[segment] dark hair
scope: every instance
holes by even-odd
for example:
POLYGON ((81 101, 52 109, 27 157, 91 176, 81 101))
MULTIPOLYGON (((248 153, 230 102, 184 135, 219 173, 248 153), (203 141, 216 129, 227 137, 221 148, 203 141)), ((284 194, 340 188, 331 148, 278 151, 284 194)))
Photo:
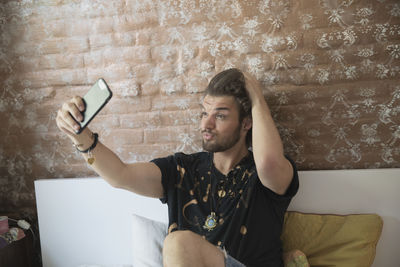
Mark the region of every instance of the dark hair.
MULTIPOLYGON (((205 91, 205 95, 216 96, 233 96, 237 104, 239 112, 239 122, 242 123, 244 118, 249 117, 251 118, 251 102, 248 94, 246 89, 245 78, 242 72, 238 69, 232 68, 221 72, 214 76, 207 87, 205 91)), ((246 141, 247 146, 251 146, 252 134, 252 128, 247 132, 246 141)))

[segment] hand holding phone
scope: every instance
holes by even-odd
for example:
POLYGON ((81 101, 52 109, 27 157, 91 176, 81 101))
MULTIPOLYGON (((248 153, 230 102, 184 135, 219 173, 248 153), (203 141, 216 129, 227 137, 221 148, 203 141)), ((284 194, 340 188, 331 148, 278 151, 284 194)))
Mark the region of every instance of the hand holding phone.
POLYGON ((83 101, 85 105, 85 109, 83 113, 82 112, 83 117, 83 121, 79 122, 81 128, 77 132, 78 134, 84 130, 84 129, 108 102, 112 98, 112 93, 108 86, 104 80, 104 79, 100 78, 92 87, 84 97, 83 96, 83 101))
POLYGON ((100 111, 108 102, 112 98, 112 93, 106 83, 103 79, 99 79, 92 87, 88 92, 83 98, 77 96, 64 103, 61 109, 59 109, 57 114, 56 121, 58 128, 64 132, 71 137, 82 132, 90 122, 100 111))

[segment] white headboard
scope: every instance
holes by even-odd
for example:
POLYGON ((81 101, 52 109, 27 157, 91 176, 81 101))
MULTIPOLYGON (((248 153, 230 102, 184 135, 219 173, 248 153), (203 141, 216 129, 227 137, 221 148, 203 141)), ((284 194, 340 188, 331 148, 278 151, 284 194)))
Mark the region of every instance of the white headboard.
POLYGON ((132 264, 132 233, 132 214, 137 214, 155 220, 168 222, 167 206, 163 205, 159 200, 140 196, 124 190, 113 188, 100 178, 76 178, 74 179, 59 179, 39 180, 35 181, 36 198, 43 263, 43 267, 75 267, 85 264, 123 265, 132 264))
MULTIPOLYGON (((137 214, 158 221, 167 222, 167 207, 158 200, 144 197, 122 190, 113 188, 100 178, 77 178, 73 179, 48 179, 35 181, 35 187, 43 261, 43 267, 72 267, 84 264, 102 264, 106 265, 125 264, 131 264, 132 260, 132 225, 132 214, 137 214)), ((400 169, 379 169, 371 170, 299 171, 300 181, 300 189, 288 209, 306 212, 340 214, 363 213, 377 213, 384 219, 384 225, 382 235, 377 248, 377 255, 373 267, 397 266, 400 261, 398 250, 400 246, 400 210, 397 206, 400 202, 400 169)))

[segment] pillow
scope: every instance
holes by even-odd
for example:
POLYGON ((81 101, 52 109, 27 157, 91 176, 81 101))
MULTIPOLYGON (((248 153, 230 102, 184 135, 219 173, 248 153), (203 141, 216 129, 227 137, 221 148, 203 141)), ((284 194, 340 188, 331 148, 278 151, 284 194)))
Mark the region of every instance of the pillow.
POLYGON ((146 267, 163 266, 162 261, 162 251, 163 243, 168 231, 168 224, 156 221, 134 214, 133 217, 132 227, 133 227, 132 231, 133 237, 132 236, 133 248, 133 267, 146 267))
POLYGON ((115 265, 115 264, 110 265, 106 264, 108 265, 100 264, 84 264, 76 266, 79 267, 135 267, 131 265, 118 265, 120 264, 115 265))
POLYGON ((294 249, 298 249, 305 253, 308 261, 311 266, 317 266, 364 267, 371 266, 375 257, 377 243, 380 237, 383 225, 381 217, 375 214, 338 215, 310 214, 295 212, 286 212, 282 236, 281 236, 284 251, 289 251, 294 249))

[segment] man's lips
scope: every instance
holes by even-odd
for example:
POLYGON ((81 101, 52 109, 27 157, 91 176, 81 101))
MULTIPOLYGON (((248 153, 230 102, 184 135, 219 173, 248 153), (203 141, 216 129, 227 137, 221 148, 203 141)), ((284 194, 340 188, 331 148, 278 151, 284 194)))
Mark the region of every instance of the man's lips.
POLYGON ((203 135, 203 139, 207 141, 211 140, 212 138, 213 140, 214 135, 211 133, 207 132, 203 132, 202 135, 203 135))

